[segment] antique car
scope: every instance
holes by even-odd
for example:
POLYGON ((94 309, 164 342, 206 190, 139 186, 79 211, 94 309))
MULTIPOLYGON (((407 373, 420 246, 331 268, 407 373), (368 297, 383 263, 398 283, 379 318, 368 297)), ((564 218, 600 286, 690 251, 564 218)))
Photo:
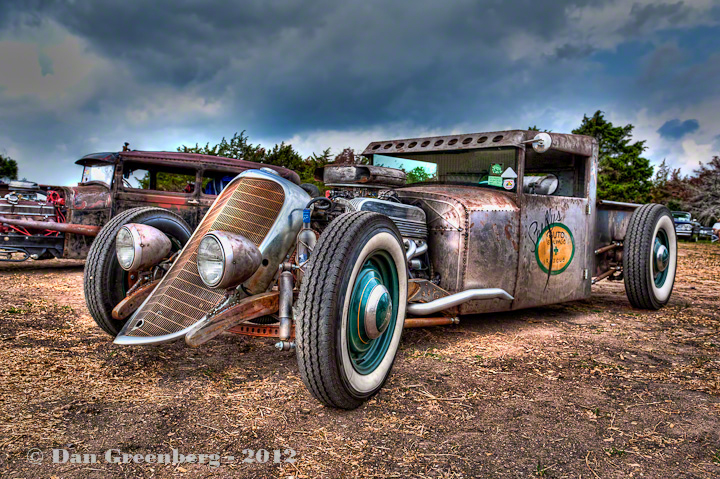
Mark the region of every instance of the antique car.
POLYGON ((243 171, 226 187, 180 251, 174 251, 164 229, 118 216, 104 227, 91 249, 89 262, 103 262, 107 268, 85 270, 85 291, 110 289, 114 281, 130 285, 124 300, 105 303, 103 314, 92 308, 96 322, 122 345, 142 345, 182 339, 195 348, 223 332, 277 338, 277 350, 295 350, 300 376, 313 396, 328 406, 354 409, 381 389, 391 370, 404 327, 455 324, 460 316, 523 309, 588 298, 593 284, 603 279, 623 281, 632 307, 656 310, 669 302, 677 266, 677 243, 671 213, 665 206, 596 201, 598 144, 592 137, 525 131, 496 132, 372 142, 363 153, 367 164, 329 164, 320 173, 328 189, 325 196, 315 198, 269 169, 243 171))
POLYGON ((676 234, 679 238, 685 238, 697 242, 701 234, 701 225, 697 220, 693 219, 691 213, 680 211, 672 211, 675 226, 676 234))
MULTIPOLYGON (((24 261, 28 259, 48 259, 52 258, 81 259, 86 257, 94 237, 108 220, 129 209, 140 207, 160 207, 176 213, 182 217, 182 235, 185 240, 205 214, 223 186, 242 171, 263 166, 257 163, 234 159, 187 153, 132 151, 126 150, 113 153, 96 153, 85 156, 75 163, 83 167, 81 180, 77 186, 52 186, 23 181, 11 181, 0 186, 0 261, 24 261)), ((300 182, 297 174, 289 170, 272 166, 284 176, 294 182, 300 182)))

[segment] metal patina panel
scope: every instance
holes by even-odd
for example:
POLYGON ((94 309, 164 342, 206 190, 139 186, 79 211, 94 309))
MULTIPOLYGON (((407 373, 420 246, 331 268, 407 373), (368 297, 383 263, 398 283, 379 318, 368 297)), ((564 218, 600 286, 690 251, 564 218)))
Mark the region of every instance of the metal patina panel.
POLYGON ((577 198, 531 195, 522 196, 521 231, 521 240, 518 273, 513 309, 517 309, 587 298, 590 294, 591 280, 585 270, 588 266, 588 252, 592 253, 588 238, 589 215, 587 210, 588 200, 583 198, 577 198))
MULTIPOLYGON (((447 185, 429 185, 400 189, 397 194, 407 203, 416 204, 424 210, 428 218, 429 237, 428 242, 434 273, 440 274, 440 287, 452 293, 474 288, 501 287, 513 295, 518 256, 519 211, 514 194, 479 187, 447 185)), ((510 309, 510 301, 501 300, 470 301, 461 306, 461 315, 491 311, 500 311, 510 309)))

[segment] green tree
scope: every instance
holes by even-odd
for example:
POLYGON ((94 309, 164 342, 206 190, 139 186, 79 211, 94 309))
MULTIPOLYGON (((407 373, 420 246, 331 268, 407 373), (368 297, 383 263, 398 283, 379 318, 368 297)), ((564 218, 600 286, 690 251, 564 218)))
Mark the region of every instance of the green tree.
POLYGON ((649 199, 652 183, 653 169, 649 160, 641 156, 646 149, 645 141, 638 141, 632 142, 633 125, 615 126, 604 118, 603 112, 598 110, 591 118, 585 115, 579 128, 575 129, 572 133, 595 137, 599 142, 598 198, 607 200, 644 203, 649 199))
POLYGON ((406 173, 406 183, 409 184, 430 181, 434 180, 435 176, 429 173, 426 169, 421 166, 418 166, 406 173))
POLYGON ((6 178, 12 180, 18 180, 18 166, 16 161, 8 156, 0 154, 0 178, 6 178))
POLYGON ((302 182, 312 183, 322 187, 314 178, 314 171, 317 166, 321 166, 329 161, 330 149, 325 150, 321 156, 314 155, 305 159, 289 144, 283 142, 274 146, 270 151, 259 145, 252 145, 244 131, 236 134, 228 141, 224 136, 219 143, 213 146, 208 143, 204 146, 199 145, 189 146, 183 145, 177 148, 177 152, 193 153, 233 158, 284 167, 296 171, 300 177, 302 182))
POLYGON ((204 146, 200 146, 196 143, 195 147, 190 147, 183 145, 177 148, 177 152, 200 154, 247 160, 247 161, 262 162, 266 154, 265 149, 258 145, 253 145, 248 142, 248 138, 244 130, 234 135, 229 142, 224 136, 219 143, 213 146, 208 143, 204 146))

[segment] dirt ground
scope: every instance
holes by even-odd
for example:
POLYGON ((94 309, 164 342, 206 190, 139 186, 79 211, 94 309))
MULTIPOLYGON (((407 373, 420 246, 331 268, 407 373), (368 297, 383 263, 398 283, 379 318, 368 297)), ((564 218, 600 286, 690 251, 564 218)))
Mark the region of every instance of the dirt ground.
POLYGON ((302 386, 293 352, 275 352, 271 341, 226 335, 194 351, 179 343, 149 347, 117 346, 95 326, 83 303, 82 263, 57 261, 0 266, 0 476, 9 478, 64 477, 444 477, 720 478, 720 245, 681 244, 678 280, 669 306, 657 313, 630 309, 622 284, 600 283, 589 301, 466 319, 457 326, 405 331, 393 376, 379 395, 356 411, 339 411, 320 406, 302 386), (121 460, 121 454, 166 454, 175 449, 181 454, 219 454, 221 464, 107 464, 105 450, 121 460), (52 463, 52 449, 66 450, 68 454, 97 454, 97 463, 52 463))

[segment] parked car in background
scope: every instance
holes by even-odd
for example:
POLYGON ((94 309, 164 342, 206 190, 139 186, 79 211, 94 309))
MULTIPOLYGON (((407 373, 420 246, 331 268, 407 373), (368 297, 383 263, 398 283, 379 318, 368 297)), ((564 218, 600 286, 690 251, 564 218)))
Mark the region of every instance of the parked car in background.
POLYGON ((13 181, 0 185, 0 261, 23 261, 29 259, 49 259, 53 258, 84 259, 101 227, 120 213, 140 207, 158 207, 173 214, 173 228, 179 244, 187 239, 225 186, 238 174, 249 169, 269 168, 294 184, 301 183, 298 174, 285 168, 236 159, 188 153, 136 151, 126 150, 118 152, 92 153, 75 162, 83 168, 81 180, 77 186, 48 186, 26 181, 13 181))
POLYGON ((693 219, 689 212, 677 211, 673 211, 672 213, 674 220, 676 233, 679 238, 691 239, 691 241, 695 241, 699 240, 701 227, 700 223, 693 219))
POLYGON ((713 234, 713 230, 712 227, 708 226, 701 226, 700 229, 699 235, 701 239, 712 239, 713 234))

